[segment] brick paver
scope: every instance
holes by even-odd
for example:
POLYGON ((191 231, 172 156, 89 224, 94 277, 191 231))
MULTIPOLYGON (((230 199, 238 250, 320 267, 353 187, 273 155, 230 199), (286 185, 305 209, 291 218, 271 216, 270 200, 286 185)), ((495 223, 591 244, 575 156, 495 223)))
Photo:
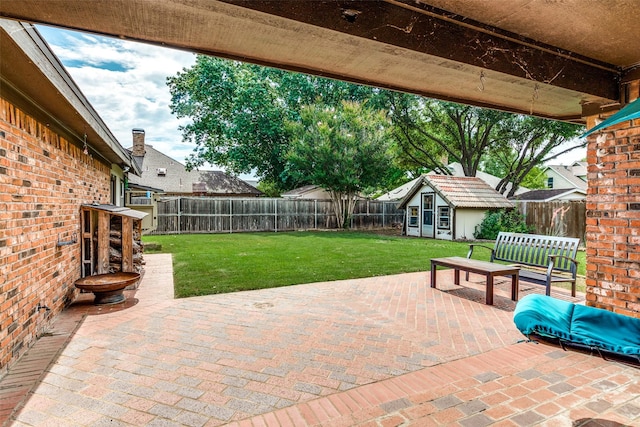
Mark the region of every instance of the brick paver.
MULTIPOLYGON (((38 383, 21 405, 16 394, 0 400, 0 409, 19 405, 10 422, 15 425, 208 425, 294 426, 307 425, 348 426, 437 425, 452 424, 464 426, 556 424, 552 425, 578 425, 596 417, 629 425, 640 422, 639 370, 576 352, 566 352, 548 345, 519 342, 523 339, 512 322, 514 303, 508 299, 510 285, 506 279, 496 283, 495 306, 485 306, 482 280, 472 277, 472 283, 454 287, 450 271, 440 271, 439 289, 430 289, 426 272, 173 300, 171 260, 168 255, 146 255, 147 267, 140 289, 121 308, 99 308, 81 300, 60 316, 59 322, 84 320, 73 336, 57 343, 53 365, 42 361, 30 380, 16 381, 24 386, 30 381, 38 383)), ((19 368, 40 353, 40 340, 0 383, 0 398, 18 376, 19 368)), ((537 290, 523 285, 521 295, 537 290)))

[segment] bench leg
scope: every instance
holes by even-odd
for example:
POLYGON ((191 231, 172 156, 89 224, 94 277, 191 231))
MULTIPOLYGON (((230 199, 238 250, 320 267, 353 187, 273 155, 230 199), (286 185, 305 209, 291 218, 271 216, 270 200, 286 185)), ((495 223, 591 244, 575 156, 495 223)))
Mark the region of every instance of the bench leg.
POLYGON ((518 301, 519 295, 519 274, 516 274, 512 275, 512 292, 511 299, 514 301, 518 301))
POLYGON ((454 272, 454 283, 455 285, 459 285, 460 283, 460 271, 459 269, 455 269, 454 272))

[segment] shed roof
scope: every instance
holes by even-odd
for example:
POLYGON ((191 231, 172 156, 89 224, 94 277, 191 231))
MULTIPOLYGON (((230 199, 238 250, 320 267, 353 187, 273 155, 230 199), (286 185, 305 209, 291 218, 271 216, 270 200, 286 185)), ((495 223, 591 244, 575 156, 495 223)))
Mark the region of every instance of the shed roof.
POLYGON ((125 207, 118 206, 105 204, 99 204, 83 204, 81 208, 95 210, 106 211, 116 215, 129 217, 140 220, 141 219, 148 215, 148 213, 143 212, 132 209, 125 207))
POLYGON ((452 206, 458 208, 511 208, 515 205, 501 194, 491 187, 481 179, 476 177, 461 177, 445 175, 424 175, 416 183, 412 189, 399 204, 400 208, 404 208, 411 198, 426 185, 432 188, 444 199, 452 206))

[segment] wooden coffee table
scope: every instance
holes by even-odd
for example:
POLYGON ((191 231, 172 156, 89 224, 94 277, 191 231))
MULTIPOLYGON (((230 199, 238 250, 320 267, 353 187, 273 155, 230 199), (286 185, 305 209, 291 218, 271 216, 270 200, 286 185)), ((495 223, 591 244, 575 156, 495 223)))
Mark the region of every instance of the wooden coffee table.
POLYGON ((460 271, 475 273, 486 276, 486 305, 493 305, 493 292, 494 276, 512 276, 512 283, 511 298, 514 302, 518 300, 519 266, 505 265, 482 261, 459 257, 450 257, 446 258, 441 258, 431 259, 431 287, 436 289, 436 271, 438 266, 446 267, 454 269, 454 284, 460 285, 460 271))

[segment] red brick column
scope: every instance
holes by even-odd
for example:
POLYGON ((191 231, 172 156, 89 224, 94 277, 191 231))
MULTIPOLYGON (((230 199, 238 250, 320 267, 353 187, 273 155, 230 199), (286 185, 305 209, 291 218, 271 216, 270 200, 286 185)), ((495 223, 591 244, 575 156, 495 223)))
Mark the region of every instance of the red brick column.
POLYGON ((588 181, 586 243, 587 251, 587 304, 623 314, 640 318, 640 119, 627 121, 588 136, 588 181))

